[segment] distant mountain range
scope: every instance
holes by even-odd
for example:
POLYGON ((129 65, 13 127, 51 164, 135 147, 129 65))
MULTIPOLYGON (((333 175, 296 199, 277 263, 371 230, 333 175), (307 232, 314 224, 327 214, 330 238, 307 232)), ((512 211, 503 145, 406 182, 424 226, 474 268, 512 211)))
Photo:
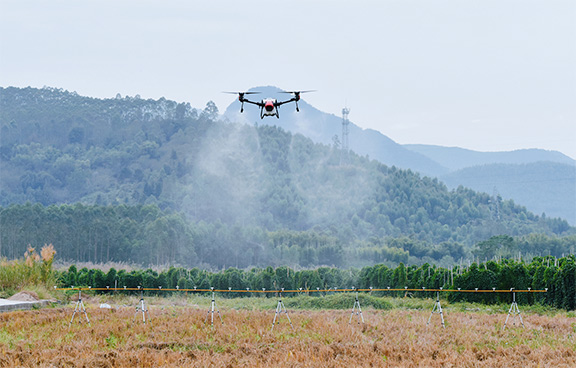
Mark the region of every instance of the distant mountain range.
MULTIPOLYGON (((370 129, 363 129, 351 122, 349 126, 349 148, 358 154, 377 160, 387 165, 412 170, 427 176, 439 178, 451 188, 462 186, 492 194, 497 193, 505 199, 511 199, 536 213, 544 213, 550 217, 559 217, 565 219, 572 225, 576 225, 576 161, 560 152, 537 149, 527 149, 504 152, 479 152, 456 147, 447 147, 414 144, 400 145, 378 131, 370 129)), ((336 141, 341 141, 342 131, 342 117, 322 112, 301 99, 299 114, 292 105, 283 105, 280 110, 280 119, 272 118, 260 119, 257 106, 245 106, 244 113, 240 114, 240 102, 235 100, 224 112, 224 116, 231 121, 249 124, 261 124, 276 125, 293 133, 299 133, 319 143, 332 144, 336 141)), ((249 89, 263 93, 258 98, 267 97, 282 98, 279 88, 268 86, 249 89)))
POLYGON ((455 147, 446 147, 430 145, 408 144, 402 146, 426 156, 438 163, 450 171, 454 171, 473 166, 479 166, 499 163, 500 164, 527 164, 546 161, 570 165, 573 167, 576 161, 565 155, 557 151, 551 151, 539 149, 524 149, 512 151, 494 152, 481 152, 455 147))

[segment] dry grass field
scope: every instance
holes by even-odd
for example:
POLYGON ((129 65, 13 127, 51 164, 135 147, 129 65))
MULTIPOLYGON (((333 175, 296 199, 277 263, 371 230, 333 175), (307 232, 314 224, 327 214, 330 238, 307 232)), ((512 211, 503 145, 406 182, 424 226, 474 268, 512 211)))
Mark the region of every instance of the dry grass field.
POLYGON ((144 325, 140 318, 134 321, 135 309, 139 298, 125 298, 112 310, 97 308, 98 300, 86 301, 91 326, 76 319, 69 329, 69 323, 74 306, 4 313, 0 315, 0 367, 300 367, 576 367, 576 323, 564 313, 553 315, 524 314, 525 328, 514 326, 503 330, 506 313, 491 314, 486 312, 460 311, 456 308, 445 308, 446 330, 442 329, 439 315, 434 315, 430 326, 425 325, 432 307, 428 310, 395 308, 387 311, 364 310, 365 324, 349 323, 350 310, 288 310, 294 326, 293 331, 284 314, 271 333, 275 300, 266 301, 273 307, 268 310, 230 307, 234 302, 226 302, 221 310, 225 324, 215 323, 214 328, 203 322, 209 307, 184 301, 167 303, 151 297, 149 304, 151 322, 144 325))

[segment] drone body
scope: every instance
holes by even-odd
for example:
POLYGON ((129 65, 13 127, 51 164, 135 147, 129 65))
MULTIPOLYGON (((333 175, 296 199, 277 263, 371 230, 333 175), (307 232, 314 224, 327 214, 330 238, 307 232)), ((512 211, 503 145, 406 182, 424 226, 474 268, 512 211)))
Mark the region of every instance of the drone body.
POLYGON ((262 106, 261 107, 261 119, 265 116, 275 116, 279 119, 278 106, 278 102, 276 99, 268 98, 264 99, 260 102, 264 105, 262 106))
POLYGON ((244 103, 247 103, 259 106, 260 108, 260 118, 262 119, 268 116, 275 116, 279 119, 279 107, 284 104, 292 102, 295 102, 296 107, 296 111, 299 112, 298 102, 300 99, 300 93, 313 92, 311 91, 283 91, 280 93, 288 93, 293 95, 293 97, 287 100, 282 101, 272 98, 266 98, 259 101, 252 101, 245 97, 244 96, 248 94, 257 94, 260 92, 225 92, 227 93, 238 94, 238 98, 241 103, 241 114, 244 110, 244 103))

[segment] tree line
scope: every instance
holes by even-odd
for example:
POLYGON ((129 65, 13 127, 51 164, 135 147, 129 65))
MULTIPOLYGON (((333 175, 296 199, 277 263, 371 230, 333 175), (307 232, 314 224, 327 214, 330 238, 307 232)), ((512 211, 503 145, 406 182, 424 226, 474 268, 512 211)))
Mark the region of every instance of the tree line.
POLYGON ((54 244, 59 259, 72 262, 90 262, 94 263, 123 262, 144 266, 155 265, 178 265, 211 269, 242 268, 288 265, 292 267, 306 267, 331 266, 345 268, 383 263, 391 267, 400 264, 437 264, 448 268, 462 260, 474 259, 485 261, 497 258, 515 257, 519 254, 526 258, 547 255, 558 257, 573 253, 576 245, 576 236, 551 236, 536 234, 521 236, 497 235, 470 246, 454 241, 435 243, 408 236, 371 237, 346 241, 332 232, 319 229, 297 231, 285 229, 268 231, 259 227, 231 225, 219 222, 192 221, 182 214, 162 210, 156 205, 118 206, 105 206, 77 204, 44 206, 40 204, 26 204, 0 207, 0 258, 17 259, 31 246, 38 248, 45 244, 54 244))
MULTIPOLYGON (((220 272, 211 272, 197 268, 172 267, 167 270, 159 272, 151 269, 126 271, 112 268, 105 272, 99 269, 78 269, 74 264, 57 275, 61 287, 76 287, 89 286, 97 288, 116 287, 135 288, 139 287, 159 289, 157 293, 164 293, 160 289, 196 289, 239 290, 298 290, 302 288, 303 292, 319 289, 370 289, 414 289, 489 290, 493 288, 497 290, 547 290, 547 293, 518 293, 516 300, 523 304, 541 304, 569 310, 576 310, 576 257, 571 255, 560 259, 553 257, 536 257, 529 263, 507 259, 447 268, 426 264, 419 266, 405 266, 402 262, 394 269, 381 264, 357 269, 344 269, 321 267, 316 269, 298 270, 285 266, 279 267, 254 268, 247 270, 229 268, 220 272)), ((451 301, 463 301, 483 303, 511 303, 511 293, 460 293, 452 292, 447 295, 451 301)), ((373 291, 375 295, 405 297, 432 297, 428 291, 373 291)), ((226 296, 251 296, 246 293, 228 294, 226 296)), ((318 296, 323 294, 312 293, 318 296)), ((261 294, 269 296, 274 294, 261 294)))

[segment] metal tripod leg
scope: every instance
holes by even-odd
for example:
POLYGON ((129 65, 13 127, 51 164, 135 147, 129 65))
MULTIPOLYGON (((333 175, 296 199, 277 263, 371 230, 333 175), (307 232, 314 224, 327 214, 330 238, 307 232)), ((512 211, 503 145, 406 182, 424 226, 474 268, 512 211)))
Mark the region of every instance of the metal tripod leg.
POLYGON ((86 309, 82 300, 81 295, 81 290, 79 290, 79 297, 77 302, 71 319, 69 324, 69 328, 70 328, 72 324, 75 317, 76 313, 82 313, 84 314, 89 326, 91 325, 89 319, 87 315, 86 309))
POLYGON ((281 293, 278 302, 273 321, 271 330, 272 332, 276 324, 279 324, 279 316, 281 313, 285 313, 288 320, 293 330, 295 328, 294 327, 289 316, 289 315, 281 298, 281 293), (276 322, 277 320, 278 318, 278 322, 276 322))
POLYGON ((434 306, 427 323, 428 326, 430 322, 433 314, 436 313, 436 314, 440 314, 441 319, 442 327, 445 328, 445 323, 444 321, 442 308, 440 302, 439 296, 439 292, 437 292, 437 299, 434 306))
POLYGON ((141 291, 141 298, 136 308, 136 313, 135 311, 133 322, 135 322, 137 317, 138 313, 142 313, 142 320, 145 325, 146 323, 148 318, 148 322, 150 322, 150 316, 149 311, 146 306, 143 296, 143 291, 141 291))
POLYGON ((216 308, 215 299, 215 294, 213 291, 212 295, 211 308, 207 313, 205 321, 206 324, 209 315, 211 318, 211 325, 213 328, 215 308, 217 312, 222 324, 223 324, 223 320, 221 315, 219 309, 217 309, 216 308))
POLYGON ((513 317, 513 324, 515 325, 516 316, 518 316, 520 320, 522 327, 525 327, 522 318, 518 305, 515 299, 515 292, 513 292, 513 301, 506 319, 503 329, 505 329, 509 318, 512 313, 513 317))
POLYGON ((356 293, 355 303, 354 304, 349 321, 349 324, 351 324, 352 319, 355 313, 357 317, 359 316, 358 324, 360 324, 360 319, 363 324, 365 323, 359 301, 358 297, 358 293, 356 293), (356 312, 356 308, 357 306, 357 310, 356 312))

